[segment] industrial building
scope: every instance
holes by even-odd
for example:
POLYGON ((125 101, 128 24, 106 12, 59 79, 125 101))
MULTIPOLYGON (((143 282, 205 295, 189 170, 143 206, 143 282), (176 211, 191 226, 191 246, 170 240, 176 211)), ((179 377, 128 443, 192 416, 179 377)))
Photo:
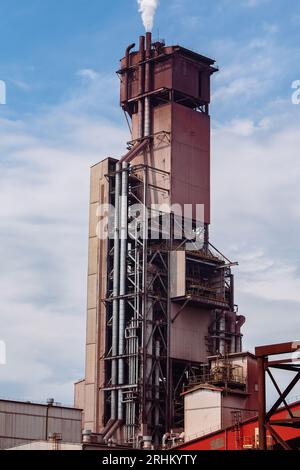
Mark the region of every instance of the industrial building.
POLYGON ((182 395, 184 399, 184 438, 185 442, 191 441, 194 437, 211 433, 213 431, 218 431, 226 427, 230 427, 237 418, 241 421, 257 416, 258 391, 257 374, 257 360, 255 356, 249 353, 237 353, 228 355, 224 360, 219 357, 209 358, 210 366, 210 370, 209 374, 193 378, 183 392, 182 395))
MULTIPOLYGON (((221 429, 217 431, 196 437, 187 442, 173 445, 173 450, 186 451, 216 450, 225 451, 257 450, 260 449, 259 430, 259 421, 257 416, 244 421, 242 421, 238 418, 235 424, 221 429)), ((275 431, 284 445, 291 450, 300 450, 300 430, 293 428, 277 425, 275 431)), ((266 435, 266 450, 282 450, 282 445, 268 432, 266 435)), ((285 420, 290 416, 286 409, 278 409, 273 416, 278 420, 285 420)), ((299 416, 300 412, 300 402, 290 403, 289 409, 295 416, 299 416)))
MULTIPOLYGON (((131 138, 124 156, 120 159, 108 158, 93 166, 91 172, 87 320, 86 363, 85 379, 75 384, 75 404, 84 410, 84 429, 100 435, 104 442, 143 448, 159 447, 165 435, 172 430, 179 434, 184 430, 184 396, 182 392, 200 377, 202 381, 216 366, 210 358, 214 356, 216 361, 223 360, 223 371, 233 377, 229 355, 242 353, 242 327, 246 318, 239 314, 234 298, 234 279, 231 269, 234 264, 211 244, 209 233, 211 216, 210 203, 210 124, 211 77, 217 72, 214 60, 180 46, 167 46, 161 41, 152 42, 151 32, 140 37, 138 49, 133 43, 127 48, 119 70, 121 105, 130 128, 131 138)), ((247 369, 244 382, 239 384, 239 395, 244 399, 236 399, 238 409, 249 406, 249 391, 245 390, 248 374, 247 369)), ((222 375, 219 388, 228 389, 227 379, 222 375)), ((251 403, 251 410, 258 410, 254 392, 251 403)))
POLYGON ((254 355, 246 353, 231 356, 219 364, 220 358, 212 359, 212 372, 205 382, 191 383, 183 393, 185 409, 185 426, 183 434, 170 433, 164 436, 163 445, 164 449, 188 450, 300 450, 300 406, 299 397, 290 397, 300 379, 300 373, 299 352, 300 342, 296 341, 291 343, 274 344, 257 347, 254 355), (285 371, 285 382, 281 374, 279 383, 275 371, 285 371), (267 393, 267 378, 269 382, 269 392, 273 389, 276 393, 271 401, 271 395, 267 393), (243 393, 241 386, 243 382, 243 375, 246 371, 247 379, 243 393), (252 404, 258 404, 258 414, 254 413, 251 409, 252 404), (228 377, 226 384, 219 379, 223 376, 228 377), (228 368, 228 360, 232 362, 232 367, 228 368), (230 371, 233 375, 228 375, 225 370, 230 371))
POLYGON ((211 78, 217 71, 214 60, 179 46, 167 46, 161 41, 152 42, 151 32, 140 37, 138 49, 133 43, 127 48, 119 70, 121 105, 131 131, 131 140, 127 144, 127 151, 121 159, 107 158, 91 168, 86 353, 85 378, 75 383, 75 408, 61 406, 52 399, 45 404, 0 400, 0 448, 8 450, 127 450, 131 448, 174 450, 243 450, 300 449, 300 401, 288 402, 288 397, 300 379, 299 342, 257 347, 254 354, 243 350, 241 329, 246 319, 241 315, 235 302, 232 268, 236 263, 232 262, 211 243, 209 229, 211 220, 210 199, 210 102, 211 78), (283 392, 272 369, 295 373, 283 392), (279 396, 268 409, 267 403, 267 376, 279 396))
POLYGON ((65 407, 58 404, 51 400, 44 404, 29 402, 6 400, 1 399, 0 402, 0 450, 9 449, 21 446, 28 446, 32 448, 37 443, 41 441, 51 441, 48 446, 52 447, 58 444, 62 446, 80 444, 82 441, 82 410, 69 407, 65 407))

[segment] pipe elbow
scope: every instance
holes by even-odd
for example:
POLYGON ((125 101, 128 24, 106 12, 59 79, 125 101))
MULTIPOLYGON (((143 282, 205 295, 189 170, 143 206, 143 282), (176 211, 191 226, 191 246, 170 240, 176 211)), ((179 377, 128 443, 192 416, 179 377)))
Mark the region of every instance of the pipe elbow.
POLYGON ((136 44, 134 43, 130 44, 126 49, 126 52, 125 53, 127 59, 129 56, 130 51, 134 48, 136 44))
POLYGON ((241 328, 244 324, 245 324, 246 320, 245 316, 241 315, 240 314, 237 318, 237 326, 241 328))

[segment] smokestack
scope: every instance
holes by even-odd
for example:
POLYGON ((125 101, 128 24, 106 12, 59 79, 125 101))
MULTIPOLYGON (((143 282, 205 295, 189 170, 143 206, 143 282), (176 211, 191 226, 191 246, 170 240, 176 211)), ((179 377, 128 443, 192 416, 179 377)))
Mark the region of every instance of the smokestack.
MULTIPOLYGON (((141 35, 140 40, 139 52, 140 54, 140 67, 139 74, 140 72, 139 89, 139 94, 141 97, 144 93, 145 89, 145 63, 144 65, 145 59, 145 37, 141 35)), ((139 128, 139 131, 138 138, 141 139, 144 137, 144 98, 141 98, 138 103, 139 128)))
MULTIPOLYGON (((145 83, 145 93, 149 93, 151 90, 151 65, 150 61, 151 57, 152 35, 151 32, 147 32, 146 35, 146 60, 145 83)), ((151 132, 151 117, 150 98, 148 95, 145 99, 145 135, 146 137, 150 136, 151 132)))

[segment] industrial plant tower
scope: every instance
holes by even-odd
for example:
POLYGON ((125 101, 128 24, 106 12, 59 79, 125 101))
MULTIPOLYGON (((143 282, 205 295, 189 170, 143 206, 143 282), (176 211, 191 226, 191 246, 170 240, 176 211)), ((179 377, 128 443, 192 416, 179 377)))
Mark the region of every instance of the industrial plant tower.
POLYGON ((77 405, 81 403, 84 409, 84 428, 100 434, 106 441, 138 447, 158 446, 163 435, 171 430, 181 430, 183 425, 183 404, 181 393, 194 377, 205 374, 209 356, 241 352, 241 327, 245 320, 237 311, 234 301, 233 278, 230 261, 212 246, 209 240, 210 208, 210 118, 209 113, 211 76, 217 71, 211 59, 179 46, 166 46, 161 42, 152 42, 151 33, 140 38, 138 51, 133 44, 128 47, 118 72, 121 86, 121 106, 126 115, 132 134, 126 155, 120 160, 109 158, 94 166, 91 171, 86 366, 85 380, 76 384, 77 405))

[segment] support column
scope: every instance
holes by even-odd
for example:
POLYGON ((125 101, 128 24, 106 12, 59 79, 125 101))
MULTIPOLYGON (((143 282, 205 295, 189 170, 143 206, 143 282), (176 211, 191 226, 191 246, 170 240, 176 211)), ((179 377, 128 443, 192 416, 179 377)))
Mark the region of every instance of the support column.
POLYGON ((266 427, 265 428, 266 410, 266 388, 265 371, 266 359, 263 357, 258 357, 258 397, 259 415, 258 419, 259 429, 259 450, 267 450, 266 427))

